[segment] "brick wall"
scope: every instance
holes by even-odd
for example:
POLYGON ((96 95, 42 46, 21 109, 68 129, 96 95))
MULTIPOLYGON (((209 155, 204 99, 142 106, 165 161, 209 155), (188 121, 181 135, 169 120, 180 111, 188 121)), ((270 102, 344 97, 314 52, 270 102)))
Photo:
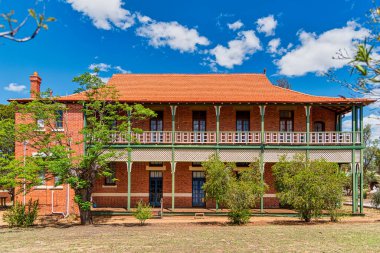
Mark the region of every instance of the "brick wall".
MULTIPOLYGON (((98 206, 126 207, 127 203, 127 172, 125 163, 117 163, 116 177, 118 178, 117 187, 103 187, 104 179, 99 179, 95 187, 95 193, 106 193, 110 194, 117 193, 121 196, 113 197, 93 197, 98 206)), ((232 131, 236 130, 236 111, 250 111, 250 131, 260 131, 260 115, 258 106, 222 106, 220 118, 220 131, 232 131)), ((294 110, 294 131, 306 131, 306 123, 305 108, 301 106, 267 106, 265 116, 265 131, 279 131, 279 110, 294 110)), ((216 128, 216 118, 214 106, 178 106, 176 117, 176 130, 187 131, 192 131, 192 110, 207 110, 207 120, 206 127, 208 131, 214 131, 216 128)), ((135 206, 137 201, 141 199, 147 202, 149 190, 149 171, 145 170, 148 163, 137 163, 133 163, 131 189, 132 193, 142 193, 144 196, 132 196, 132 200, 131 207, 135 206)), ((83 117, 81 111, 81 106, 77 104, 68 104, 69 109, 64 116, 66 120, 68 134, 73 138, 73 143, 82 139, 78 133, 81 129, 83 125, 83 117)), ((178 163, 176 171, 176 183, 175 188, 177 193, 185 193, 190 194, 192 191, 192 172, 188 169, 191 163, 178 163)), ((319 107, 312 107, 311 114, 311 131, 313 128, 313 122, 318 121, 324 121, 325 125, 326 131, 334 131, 335 127, 335 115, 332 111, 319 107)), ((51 195, 52 189, 34 189, 28 194, 27 198, 39 199, 41 204, 41 214, 51 214, 51 195)), ((164 204, 165 207, 171 207, 171 172, 170 163, 165 163, 166 169, 163 174, 164 204)), ((65 210, 66 202, 66 185, 61 189, 54 189, 54 211, 61 212, 65 210)), ((151 109, 163 111, 164 125, 164 131, 171 131, 171 111, 169 106, 158 106, 151 109)), ((268 193, 273 195, 275 192, 271 170, 271 165, 266 163, 264 179, 270 187, 268 193)), ((191 207, 192 201, 191 197, 176 197, 176 207, 191 207)), ((278 207, 278 200, 272 197, 268 197, 264 199, 266 207, 278 207)), ((70 190, 70 200, 69 207, 70 211, 77 212, 77 207, 72 198, 75 194, 70 190)), ((16 143, 16 157, 22 159, 23 153, 23 147, 21 143, 16 143)), ((149 120, 144 121, 134 125, 134 127, 140 127, 145 130, 149 130, 149 120)), ((83 152, 83 145, 74 145, 73 149, 79 153, 83 152)), ((16 124, 21 122, 20 115, 16 114, 16 124)), ((214 207, 216 203, 208 202, 206 207, 214 207)), ((29 146, 27 150, 27 155, 31 155, 33 151, 29 146)), ((22 195, 18 195, 15 200, 22 201, 22 195)), ((47 182, 47 184, 53 184, 53 182, 47 182)))

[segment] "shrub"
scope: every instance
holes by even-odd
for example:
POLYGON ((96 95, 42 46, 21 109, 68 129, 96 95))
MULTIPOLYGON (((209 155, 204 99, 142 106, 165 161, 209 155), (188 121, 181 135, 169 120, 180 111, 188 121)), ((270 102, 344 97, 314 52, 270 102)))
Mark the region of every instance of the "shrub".
POLYGON ((373 193, 371 201, 371 204, 376 208, 380 207, 380 190, 376 191, 375 193, 373 193))
POLYGON ((140 200, 137 205, 136 210, 133 215, 134 217, 140 221, 140 225, 144 225, 145 221, 153 216, 152 212, 152 208, 147 204, 146 204, 141 200, 140 200))
POLYGON ((10 227, 28 227, 33 225, 38 215, 38 204, 39 206, 38 200, 34 201, 30 199, 26 205, 17 202, 4 214, 3 219, 8 225, 10 227))
POLYGON ((322 159, 312 161, 306 160, 304 156, 296 156, 291 162, 282 157, 278 163, 273 166, 273 170, 276 180, 276 186, 280 186, 278 194, 281 203, 289 205, 299 212, 300 218, 308 222, 313 218, 316 218, 322 215, 323 210, 327 210, 332 221, 338 221, 338 211, 342 205, 343 188, 346 181, 346 177, 344 173, 339 171, 339 166, 335 163, 328 162, 322 159))

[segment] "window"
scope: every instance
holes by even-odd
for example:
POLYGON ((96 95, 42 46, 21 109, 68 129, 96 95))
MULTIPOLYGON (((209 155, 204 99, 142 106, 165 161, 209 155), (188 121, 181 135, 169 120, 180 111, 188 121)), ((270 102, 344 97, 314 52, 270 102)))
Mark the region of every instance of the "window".
POLYGON ((45 125, 44 124, 44 120, 42 119, 38 119, 37 122, 37 127, 40 129, 44 129, 45 125))
POLYGON ((109 176, 105 177, 105 185, 116 185, 116 180, 115 182, 116 176, 116 164, 114 163, 110 163, 109 166, 110 171, 108 171, 112 174, 109 176))
POLYGON ((193 131, 206 131, 206 111, 193 111, 193 131))
POLYGON ((202 167, 202 163, 200 162, 192 162, 192 167, 202 167))
POLYGON ((151 141, 154 142, 158 143, 163 142, 163 132, 162 134, 163 128, 163 111, 158 111, 156 112, 157 116, 155 118, 151 118, 150 121, 150 131, 152 131, 151 136, 151 141))
POLYGON ((62 129, 63 127, 63 110, 59 110, 56 112, 56 116, 55 127, 57 129, 62 129))
POLYGON ((149 165, 149 167, 162 167, 163 166, 163 162, 150 162, 149 165))
POLYGON ((293 111, 285 110, 281 111, 280 112, 280 131, 288 132, 292 132, 293 131, 294 113, 293 111))
POLYGON ((156 112, 157 116, 155 117, 150 119, 150 131, 163 131, 163 111, 158 111, 156 112))
POLYGON ((46 180, 45 173, 46 172, 43 171, 39 172, 39 179, 41 183, 40 185, 45 185, 46 184, 46 180))
POLYGON ((325 130, 325 126, 324 122, 320 121, 316 121, 315 123, 314 121, 314 132, 324 132, 325 130))
POLYGON ((248 111, 237 111, 236 114, 236 130, 239 131, 249 131, 250 129, 250 112, 248 111))
POLYGON ((193 131, 199 133, 194 133, 194 142, 206 142, 207 140, 207 135, 206 133, 202 133, 206 131, 206 111, 193 111, 193 131))
POLYGON ((236 165, 236 167, 249 167, 250 163, 248 162, 237 162, 236 165))

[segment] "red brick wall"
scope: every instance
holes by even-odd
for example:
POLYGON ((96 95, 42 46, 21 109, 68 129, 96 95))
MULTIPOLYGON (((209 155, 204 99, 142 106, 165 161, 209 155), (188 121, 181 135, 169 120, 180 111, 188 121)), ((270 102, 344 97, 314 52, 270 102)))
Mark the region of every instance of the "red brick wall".
MULTIPOLYGON (((304 106, 267 106, 265 116, 265 131, 279 131, 279 110, 294 110, 294 131, 306 131, 306 119, 304 106)), ((232 131, 236 130, 236 111, 240 110, 244 111, 249 109, 251 118, 250 125, 250 131, 260 131, 260 115, 258 106, 222 106, 220 118, 220 131, 232 131)), ((206 127, 208 131, 214 131, 216 128, 216 116, 214 106, 178 106, 176 116, 176 130, 187 131, 192 131, 192 110, 207 110, 207 120, 206 127)), ((73 137, 73 143, 82 139, 78 133, 81 129, 83 125, 83 117, 81 111, 81 106, 77 104, 68 104, 69 110, 64 116, 66 120, 68 134, 73 137)), ((137 163, 133 163, 131 189, 133 193, 143 193, 148 194, 149 188, 149 172, 145 168, 147 163, 137 163)), ((192 173, 188 168, 191 163, 178 163, 176 171, 176 183, 175 187, 177 193, 192 193, 192 173)), ((116 175, 119 180, 116 188, 102 188, 104 179, 99 179, 95 187, 95 192, 100 193, 127 193, 127 175, 125 163, 118 163, 116 175)), ((335 115, 332 111, 318 107, 312 107, 311 114, 311 131, 313 128, 313 122, 318 121, 325 121, 326 131, 334 131, 335 127, 335 115)), ((51 213, 51 189, 48 190, 33 190, 28 194, 27 198, 40 199, 42 215, 51 213)), ((126 207, 127 203, 127 195, 120 197, 94 197, 94 201, 100 206, 126 207)), ((165 195, 164 200, 165 207, 171 207, 171 172, 170 163, 165 163, 166 169, 163 173, 163 186, 165 195)), ((65 185, 63 190, 54 189, 54 209, 59 212, 64 211, 66 203, 66 192, 65 185)), ((151 109, 164 111, 164 131, 171 131, 171 111, 169 106, 159 106, 151 109)), ((268 193, 274 194, 273 177, 271 173, 271 165, 267 164, 265 172, 265 180, 270 186, 268 193)), ((191 197, 176 197, 176 207, 191 207, 191 197)), ((275 198, 265 198, 265 207, 274 207, 278 206, 278 200, 275 198)), ((21 143, 16 143, 16 157, 21 159, 23 155, 23 147, 21 143)), ((134 125, 134 127, 140 127, 145 130, 149 130, 149 120, 134 125)), ((77 211, 77 207, 72 198, 75 195, 71 189, 70 210, 77 211)), ((133 207, 140 198, 148 202, 148 197, 131 197, 133 207)), ((74 144, 73 149, 79 153, 83 152, 83 146, 74 144)), ((21 121, 20 115, 16 114, 16 124, 21 121)), ((28 146, 27 155, 31 155, 33 151, 28 146)), ((215 203, 208 202, 207 207, 214 207, 215 203)), ((22 195, 18 195, 15 200, 22 201, 22 195)))

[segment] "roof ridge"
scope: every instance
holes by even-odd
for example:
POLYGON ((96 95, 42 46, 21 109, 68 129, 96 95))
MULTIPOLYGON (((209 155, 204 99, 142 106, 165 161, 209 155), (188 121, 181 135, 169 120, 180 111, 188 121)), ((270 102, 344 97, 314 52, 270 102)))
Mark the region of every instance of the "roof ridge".
POLYGON ((137 76, 187 76, 185 75, 192 76, 215 76, 220 75, 220 76, 224 75, 228 76, 235 75, 257 76, 266 76, 266 74, 260 73, 118 73, 116 74, 111 75, 114 76, 128 76, 132 75, 137 76))

